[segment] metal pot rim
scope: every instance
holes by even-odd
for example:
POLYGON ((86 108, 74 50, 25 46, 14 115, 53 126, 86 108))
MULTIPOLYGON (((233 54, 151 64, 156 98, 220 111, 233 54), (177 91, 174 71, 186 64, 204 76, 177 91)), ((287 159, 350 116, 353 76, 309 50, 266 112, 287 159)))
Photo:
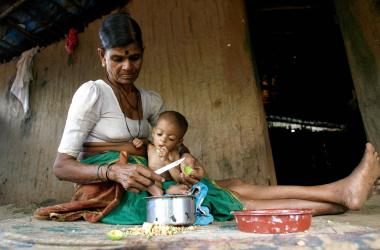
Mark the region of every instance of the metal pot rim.
POLYGON ((154 196, 144 197, 144 199, 166 199, 181 198, 187 198, 187 197, 191 198, 195 198, 195 196, 193 195, 166 195, 162 196, 154 196))

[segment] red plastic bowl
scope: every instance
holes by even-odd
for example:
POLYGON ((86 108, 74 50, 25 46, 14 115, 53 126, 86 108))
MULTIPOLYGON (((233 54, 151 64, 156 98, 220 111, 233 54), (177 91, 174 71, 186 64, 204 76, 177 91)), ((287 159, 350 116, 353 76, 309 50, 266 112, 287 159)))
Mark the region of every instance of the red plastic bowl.
POLYGON ((231 214, 235 215, 235 220, 237 224, 237 227, 240 231, 252 233, 271 234, 276 234, 297 232, 301 232, 306 230, 310 227, 311 223, 312 214, 311 209, 265 209, 263 210, 252 210, 232 211, 231 214))

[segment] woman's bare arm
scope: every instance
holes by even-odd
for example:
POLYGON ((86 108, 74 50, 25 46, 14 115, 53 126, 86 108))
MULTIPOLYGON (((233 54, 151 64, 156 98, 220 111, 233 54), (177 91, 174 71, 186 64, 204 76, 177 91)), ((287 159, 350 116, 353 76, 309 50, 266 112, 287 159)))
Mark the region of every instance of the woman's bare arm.
MULTIPOLYGON (((99 167, 99 165, 89 164, 83 164, 79 162, 72 156, 62 153, 58 153, 54 165, 54 174, 58 179, 78 183, 92 183, 106 180, 106 174, 105 176, 106 167, 99 167)), ((137 192, 146 190, 151 185, 156 182, 160 182, 164 181, 164 178, 156 174, 151 170, 139 164, 131 164, 119 162, 112 165, 112 169, 110 171, 108 180, 118 182, 126 189, 137 192)))
POLYGON ((103 178, 105 173, 103 168, 99 168, 99 173, 97 176, 98 165, 92 164, 82 164, 79 162, 72 156, 62 153, 58 153, 55 160, 53 173, 59 180, 63 180, 78 183, 89 183, 100 182, 98 175, 103 178))

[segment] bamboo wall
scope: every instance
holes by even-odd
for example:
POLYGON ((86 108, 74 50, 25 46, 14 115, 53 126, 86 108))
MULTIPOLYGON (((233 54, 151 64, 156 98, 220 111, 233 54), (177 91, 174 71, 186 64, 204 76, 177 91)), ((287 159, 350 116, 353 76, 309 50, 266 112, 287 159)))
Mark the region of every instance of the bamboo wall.
MULTIPOLYGON (((251 55, 248 30, 243 0, 212 1, 172 0, 159 1, 149 0, 133 1, 125 7, 141 25, 145 44, 144 66, 136 85, 159 92, 165 100, 167 108, 181 111, 188 119, 190 124, 189 131, 185 138, 185 143, 204 164, 210 177, 217 179, 237 177, 247 181, 264 184, 276 183, 271 153, 263 110, 256 81, 255 68, 251 61, 251 55)), ((16 59, 0 66, 0 204, 33 202, 41 204, 52 199, 56 202, 66 201, 71 197, 72 183, 58 181, 52 174, 53 163, 64 126, 67 112, 72 96, 80 84, 86 81, 101 78, 105 75, 97 57, 99 19, 89 25, 79 36, 80 44, 76 51, 73 65, 67 65, 64 41, 59 42, 42 49, 35 57, 34 69, 36 76, 30 87, 30 115, 24 117, 20 104, 9 92, 12 80, 16 71, 16 59)))
POLYGON ((379 152, 380 149, 380 121, 379 117, 380 111, 380 6, 379 1, 353 0, 335 0, 336 4, 337 14, 345 44, 350 67, 361 113, 368 141, 373 142, 379 152))

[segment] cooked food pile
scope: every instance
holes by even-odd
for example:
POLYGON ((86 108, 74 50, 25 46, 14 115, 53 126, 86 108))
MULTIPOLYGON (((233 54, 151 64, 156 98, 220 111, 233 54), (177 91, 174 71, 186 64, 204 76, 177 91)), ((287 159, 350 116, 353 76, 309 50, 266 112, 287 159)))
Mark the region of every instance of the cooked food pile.
POLYGON ((141 226, 137 226, 128 228, 124 228, 119 230, 112 230, 107 233, 107 237, 112 240, 120 240, 128 236, 139 235, 143 235, 149 238, 155 236, 165 236, 172 235, 186 231, 191 231, 196 229, 196 227, 194 226, 177 226, 163 225, 154 223, 150 223, 146 222, 141 226))

